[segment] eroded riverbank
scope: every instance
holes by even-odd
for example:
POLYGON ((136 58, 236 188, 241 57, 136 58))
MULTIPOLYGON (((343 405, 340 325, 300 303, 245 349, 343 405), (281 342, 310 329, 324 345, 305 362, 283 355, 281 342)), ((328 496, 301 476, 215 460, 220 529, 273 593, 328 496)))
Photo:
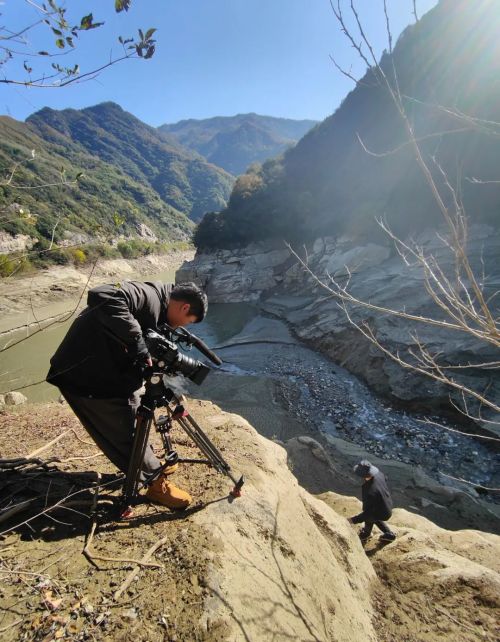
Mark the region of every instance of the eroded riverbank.
MULTIPOLYGON (((422 423, 423 418, 394 408, 372 394, 362 382, 329 359, 298 342, 290 333, 284 322, 262 316, 257 308, 243 304, 211 305, 206 323, 192 329, 214 347, 224 360, 222 368, 213 371, 201 388, 190 385, 190 393, 204 399, 211 399, 226 410, 243 415, 264 436, 288 444, 296 438, 306 435, 320 442, 336 464, 335 487, 324 487, 319 483, 313 490, 320 492, 327 490, 351 494, 353 490, 349 472, 355 460, 366 456, 382 462, 381 467, 389 472, 392 486, 399 505, 418 512, 449 528, 469 527, 497 531, 499 525, 498 506, 492 505, 493 494, 481 496, 479 486, 496 487, 500 486, 498 457, 477 440, 422 423), (469 480, 472 486, 457 481, 451 477, 469 480)), ((4 353, 3 370, 16 387, 24 381, 35 382, 45 376, 50 355, 65 331, 64 326, 55 326, 24 343, 21 357, 14 350, 4 353), (6 364, 5 355, 14 360, 6 364)), ((58 398, 58 390, 44 383, 26 390, 30 400, 37 401, 58 398)), ((294 459, 294 449, 289 458, 299 478, 300 460, 294 459)), ((110 275, 101 275, 98 282, 109 280, 110 275)), ((142 278, 159 278, 147 272, 142 278)), ((190 356, 199 357, 195 350, 190 356)))
POLYGON ((84 292, 87 288, 118 278, 151 278, 152 274, 170 272, 173 281, 177 269, 183 262, 192 258, 195 250, 177 251, 163 255, 152 255, 130 260, 123 259, 99 260, 95 266, 62 266, 52 267, 29 276, 12 277, 0 279, 0 333, 19 329, 57 316, 72 309, 79 304, 81 298, 85 303, 84 292))

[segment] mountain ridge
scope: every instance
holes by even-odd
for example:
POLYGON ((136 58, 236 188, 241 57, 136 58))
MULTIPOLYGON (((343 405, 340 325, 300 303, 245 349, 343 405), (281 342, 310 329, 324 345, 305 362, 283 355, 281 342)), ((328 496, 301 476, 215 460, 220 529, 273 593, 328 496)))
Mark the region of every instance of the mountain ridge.
POLYGON ((67 109, 59 111, 45 108, 31 115, 25 122, 46 140, 53 140, 55 131, 83 147, 86 151, 118 166, 132 178, 148 185, 170 206, 185 213, 193 220, 198 220, 207 211, 218 209, 224 204, 232 184, 233 178, 198 155, 173 145, 168 137, 124 110, 114 102, 106 102, 79 110, 67 109))
POLYGON ((158 130, 174 137, 184 146, 201 154, 210 161, 215 163, 235 175, 242 174, 253 162, 261 162, 284 151, 295 144, 317 121, 304 119, 298 120, 261 115, 251 112, 232 116, 223 116, 204 119, 185 119, 173 124, 166 124, 159 126, 158 130))
POLYGON ((137 235, 137 225, 146 224, 161 239, 180 240, 189 238, 193 225, 183 213, 161 200, 156 192, 125 174, 121 169, 94 156, 62 134, 55 131, 52 140, 43 139, 29 125, 3 115, 0 119, 0 172, 7 178, 16 167, 12 180, 5 179, 0 191, 0 208, 3 214, 0 220, 0 228, 12 235, 24 234, 32 238, 58 240, 63 232, 81 233, 94 239, 126 233, 137 235), (115 215, 124 220, 121 228, 116 226, 115 215))

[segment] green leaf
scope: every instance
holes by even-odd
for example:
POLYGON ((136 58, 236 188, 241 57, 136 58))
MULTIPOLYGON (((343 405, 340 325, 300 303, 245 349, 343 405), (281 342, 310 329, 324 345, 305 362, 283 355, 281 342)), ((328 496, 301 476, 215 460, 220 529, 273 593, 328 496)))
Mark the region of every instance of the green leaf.
POLYGON ((62 35, 62 32, 60 30, 53 27, 51 28, 54 34, 60 36, 62 35))
POLYGON ((155 28, 151 28, 146 32, 144 40, 149 40, 154 33, 155 33, 157 29, 155 28))
POLYGON ((65 48, 65 44, 63 39, 57 39, 55 43, 58 48, 63 49, 65 48))
POLYGON ((145 55, 144 56, 145 59, 149 59, 154 55, 155 51, 155 45, 152 45, 148 47, 145 55))
POLYGON ((38 55, 44 56, 48 56, 50 54, 46 51, 40 51, 39 50, 38 55))
POLYGON ((115 0, 115 10, 116 12, 120 12, 124 10, 127 11, 129 10, 131 4, 131 0, 115 0))
POLYGON ((87 15, 83 17, 82 17, 81 21, 80 26, 81 29, 86 30, 90 28, 92 24, 93 20, 93 14, 91 13, 87 15))
POLYGON ((104 22, 94 23, 93 20, 93 14, 91 13, 87 15, 83 17, 82 17, 80 25, 80 30, 88 30, 100 27, 104 24, 104 22))
POLYGON ((73 39, 70 37, 66 37, 66 41, 68 45, 74 48, 74 46, 73 39))

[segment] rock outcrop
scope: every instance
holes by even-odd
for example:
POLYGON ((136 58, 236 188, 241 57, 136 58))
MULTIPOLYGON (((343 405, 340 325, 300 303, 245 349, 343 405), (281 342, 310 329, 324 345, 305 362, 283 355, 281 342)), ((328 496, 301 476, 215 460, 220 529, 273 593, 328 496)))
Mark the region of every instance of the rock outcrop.
MULTIPOLYGON (((300 454, 302 482, 310 486, 319 475, 334 482, 331 469, 337 465, 315 440, 299 438, 283 447, 259 435, 248 422, 205 401, 189 401, 190 409, 235 471, 246 475, 242 498, 234 499, 228 493, 230 480, 205 467, 181 465, 174 482, 190 489, 196 503, 182 514, 146 504, 138 505, 129 520, 117 522, 110 508, 111 499, 117 501, 119 491, 104 486, 114 469, 89 441, 68 407, 55 404, 9 409, 0 415, 0 452, 8 458, 53 444, 43 456, 60 458, 61 474, 53 467, 37 474, 35 486, 26 484, 25 472, 10 472, 10 491, 16 499, 43 492, 44 512, 50 509, 55 481, 61 511, 69 488, 80 502, 77 510, 65 509, 64 519, 46 518, 28 500, 13 507, 13 496, 7 496, 2 505, 2 566, 17 581, 5 582, 0 593, 4 642, 28 639, 59 639, 136 640, 140 642, 186 641, 223 642, 307 640, 321 642, 436 642, 474 642, 495 640, 495 613, 500 601, 500 537, 471 530, 454 532, 439 528, 423 517, 397 508, 391 522, 398 539, 384 548, 374 533, 364 551, 356 531, 345 518, 360 511, 359 500, 329 490, 315 497, 300 485, 288 465, 300 454), (92 528, 86 515, 93 498, 97 505, 92 528), (92 468, 101 474, 102 491, 96 492, 96 472, 86 470, 92 458, 92 468), (74 492, 75 479, 84 485, 74 492), (29 538, 24 535, 30 522, 29 538), (83 539, 87 556, 82 555, 83 539)), ((196 455, 198 451, 177 433, 174 441, 181 454, 196 455)))
MULTIPOLYGON (((282 243, 267 242, 233 250, 220 250, 211 254, 199 253, 192 262, 183 265, 177 275, 178 280, 192 279, 203 285, 212 302, 260 301, 263 310, 288 321, 298 337, 311 344, 363 379, 377 392, 403 403, 436 411, 449 410, 449 390, 439 384, 405 369, 390 359, 360 334, 340 307, 336 298, 317 285, 282 243)), ((309 247, 300 250, 315 274, 327 284, 330 275, 341 281, 350 278, 350 291, 361 300, 391 309, 402 310, 418 315, 440 316, 424 287, 424 276, 422 267, 406 265, 392 247, 370 243, 356 247, 349 238, 319 238, 309 247)), ((440 354, 444 364, 466 364, 498 360, 494 348, 466 333, 444 330, 422 323, 412 325, 389 314, 381 314, 360 306, 349 309, 352 322, 368 321, 381 341, 391 352, 407 355, 418 346, 416 336, 435 354, 440 354)), ((500 234, 487 226, 474 226, 470 232, 467 249, 470 260, 478 274, 486 273, 483 285, 486 297, 492 296, 500 287, 500 234)), ((488 388, 491 399, 500 398, 500 381, 495 372, 471 369, 461 376, 463 381, 478 391, 488 388)), ((427 255, 433 255, 447 273, 454 271, 451 253, 437 236, 429 232, 421 235, 418 242, 427 255)), ((498 299, 491 298, 493 307, 498 299)))

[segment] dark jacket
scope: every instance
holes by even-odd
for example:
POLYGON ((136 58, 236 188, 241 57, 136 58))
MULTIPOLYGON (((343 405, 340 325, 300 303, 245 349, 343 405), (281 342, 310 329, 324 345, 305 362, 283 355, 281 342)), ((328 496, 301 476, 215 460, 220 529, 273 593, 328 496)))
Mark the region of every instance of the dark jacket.
POLYGON ((382 472, 378 471, 372 478, 364 482, 362 486, 362 492, 363 512, 352 519, 353 523, 358 523, 366 521, 379 521, 389 519, 392 514, 393 503, 385 476, 382 472))
POLYGON ((165 322, 172 284, 157 282, 140 282, 126 281, 115 285, 104 285, 91 289, 88 294, 87 306, 74 321, 50 362, 51 366, 47 378, 48 382, 79 395, 100 398, 127 397, 143 384, 141 368, 133 364, 137 357, 148 355, 142 334, 147 329, 152 329, 165 322))

